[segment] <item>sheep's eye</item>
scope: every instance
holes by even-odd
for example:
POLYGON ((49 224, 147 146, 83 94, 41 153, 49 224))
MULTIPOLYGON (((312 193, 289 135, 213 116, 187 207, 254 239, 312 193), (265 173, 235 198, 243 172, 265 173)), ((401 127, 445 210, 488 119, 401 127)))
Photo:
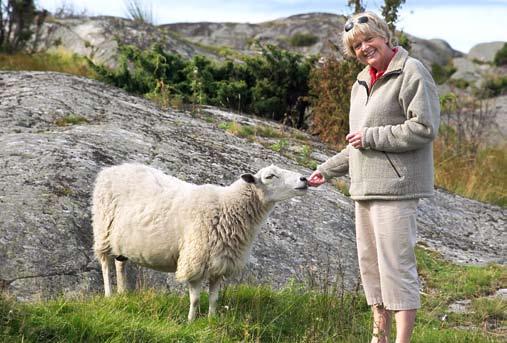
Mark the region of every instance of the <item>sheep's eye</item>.
POLYGON ((277 178, 279 177, 274 174, 271 174, 265 177, 267 179, 271 179, 275 177, 277 178))

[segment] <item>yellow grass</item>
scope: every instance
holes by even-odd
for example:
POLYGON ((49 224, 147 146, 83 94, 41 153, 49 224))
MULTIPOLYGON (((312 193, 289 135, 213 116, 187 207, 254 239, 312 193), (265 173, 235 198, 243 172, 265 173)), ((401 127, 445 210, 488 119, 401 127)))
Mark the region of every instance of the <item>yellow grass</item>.
POLYGON ((61 48, 49 53, 45 53, 27 54, 23 53, 9 54, 0 54, 0 70, 33 71, 51 71, 62 72, 92 78, 95 76, 93 72, 88 66, 85 58, 69 52, 61 48))
POLYGON ((437 140, 435 144, 435 175, 437 187, 438 186, 466 197, 485 202, 493 203, 505 207, 507 203, 507 161, 506 146, 483 148, 474 154, 465 150, 459 154, 445 146, 441 140, 437 140))

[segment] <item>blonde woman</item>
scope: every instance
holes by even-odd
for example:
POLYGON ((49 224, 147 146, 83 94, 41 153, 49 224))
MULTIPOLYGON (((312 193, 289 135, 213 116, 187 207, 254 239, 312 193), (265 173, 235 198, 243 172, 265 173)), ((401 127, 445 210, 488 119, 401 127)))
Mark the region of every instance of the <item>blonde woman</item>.
POLYGON ((334 177, 349 173, 351 181, 350 190, 351 197, 355 202, 355 219, 358 256, 362 282, 368 304, 372 306, 374 323, 372 343, 384 343, 388 341, 392 316, 396 322, 396 343, 410 342, 417 310, 420 306, 419 285, 414 250, 416 239, 416 207, 420 198, 433 196, 433 166, 432 143, 438 130, 440 115, 439 100, 435 84, 430 74, 421 62, 409 56, 406 50, 399 46, 393 46, 391 34, 385 21, 374 13, 364 12, 355 15, 345 23, 342 39, 346 53, 367 66, 358 75, 351 92, 350 120, 350 132, 345 138, 349 143, 347 147, 318 167, 309 178, 309 185, 316 187, 334 177))

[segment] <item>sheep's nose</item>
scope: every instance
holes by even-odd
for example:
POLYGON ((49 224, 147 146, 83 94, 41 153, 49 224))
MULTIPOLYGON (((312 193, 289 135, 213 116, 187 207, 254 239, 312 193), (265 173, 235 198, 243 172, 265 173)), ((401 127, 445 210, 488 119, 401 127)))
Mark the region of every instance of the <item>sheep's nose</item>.
POLYGON ((301 178, 300 176, 300 181, 302 181, 306 183, 308 182, 307 178, 303 176, 301 178))

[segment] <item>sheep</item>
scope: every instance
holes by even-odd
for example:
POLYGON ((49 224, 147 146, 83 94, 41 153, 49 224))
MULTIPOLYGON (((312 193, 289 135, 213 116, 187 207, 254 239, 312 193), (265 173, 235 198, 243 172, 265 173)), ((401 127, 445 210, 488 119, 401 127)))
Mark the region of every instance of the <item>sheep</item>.
POLYGON ((96 178, 92 202, 92 216, 95 254, 101 265, 106 298, 111 295, 110 263, 115 260, 117 280, 117 292, 121 293, 126 291, 125 264, 127 260, 149 268, 165 272, 175 273, 176 280, 188 284, 190 300, 189 321, 195 320, 202 283, 206 278, 209 283, 209 317, 215 315, 219 288, 221 279, 242 269, 246 263, 255 236, 277 202, 305 194, 308 187, 306 178, 300 174, 279 168, 273 165, 261 169, 255 175, 244 174, 228 187, 209 184, 197 185, 185 182, 151 167, 139 164, 124 164, 103 169, 96 178))

